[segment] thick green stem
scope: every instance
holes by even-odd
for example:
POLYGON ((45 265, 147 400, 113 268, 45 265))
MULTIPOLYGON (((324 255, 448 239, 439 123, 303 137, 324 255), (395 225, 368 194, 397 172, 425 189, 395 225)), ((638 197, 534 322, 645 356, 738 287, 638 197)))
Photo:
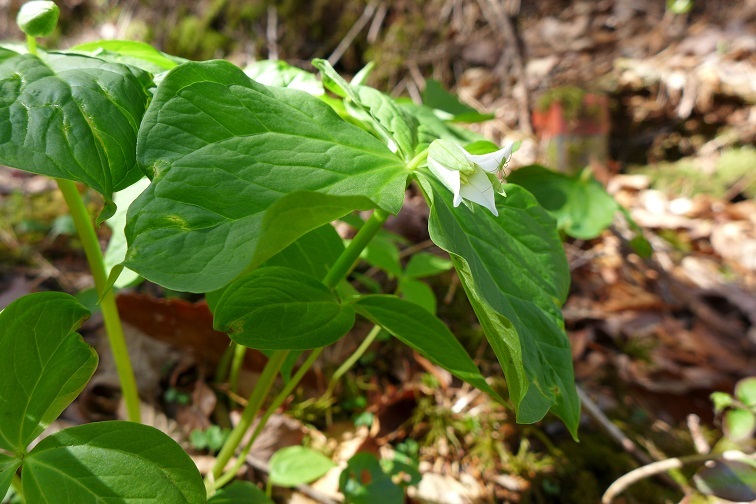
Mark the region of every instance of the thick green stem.
POLYGON ((330 380, 326 391, 325 396, 328 397, 332 394, 335 387, 338 381, 348 370, 352 368, 355 364, 365 353, 380 333, 382 328, 376 324, 368 334, 360 345, 340 367, 335 371, 330 380))
POLYGON ((358 259, 361 253, 381 228, 389 214, 380 209, 376 209, 352 240, 349 245, 339 257, 323 280, 323 284, 332 289, 336 287, 348 274, 358 259))
POLYGON ((279 408, 301 381, 304 376, 322 352, 324 348, 318 348, 313 350, 284 388, 275 398, 265 412, 252 435, 234 465, 215 481, 213 488, 217 489, 221 488, 232 480, 245 461, 249 453, 254 442, 262 431, 271 415, 279 408))
POLYGON ((214 488, 214 480, 221 476, 226 465, 234 454, 236 449, 240 444, 244 435, 252 424, 256 414, 260 408, 289 352, 288 350, 280 350, 273 353, 267 363, 251 395, 238 423, 234 428, 223 446, 217 457, 212 472, 206 477, 206 487, 210 489, 214 488))
POLYGON ((107 285, 107 275, 102 253, 92 221, 74 182, 62 179, 57 179, 58 185, 68 206, 84 250, 95 283, 96 289, 101 299, 101 309, 107 334, 120 382, 129 420, 140 423, 140 406, 135 377, 129 357, 124 335, 113 292, 107 285))

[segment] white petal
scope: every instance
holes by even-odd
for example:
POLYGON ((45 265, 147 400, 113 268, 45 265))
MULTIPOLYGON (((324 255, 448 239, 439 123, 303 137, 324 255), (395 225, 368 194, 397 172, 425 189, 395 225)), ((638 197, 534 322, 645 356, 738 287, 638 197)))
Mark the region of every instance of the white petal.
POLYGON ((428 160, 428 166, 430 170, 442 184, 450 190, 454 195, 454 206, 458 206, 461 202, 460 189, 461 184, 460 177, 460 171, 452 170, 446 168, 434 159, 429 157, 428 160))
POLYGON ((465 154, 468 160, 478 165, 485 171, 491 173, 495 172, 508 160, 512 153, 513 143, 511 143, 497 151, 492 153, 481 155, 476 155, 470 154, 465 151, 465 154))
POLYGON ((485 172, 481 170, 477 170, 474 174, 468 177, 468 183, 462 185, 460 191, 462 198, 478 204, 490 210, 496 216, 498 216, 498 211, 495 204, 495 194, 491 182, 485 172))

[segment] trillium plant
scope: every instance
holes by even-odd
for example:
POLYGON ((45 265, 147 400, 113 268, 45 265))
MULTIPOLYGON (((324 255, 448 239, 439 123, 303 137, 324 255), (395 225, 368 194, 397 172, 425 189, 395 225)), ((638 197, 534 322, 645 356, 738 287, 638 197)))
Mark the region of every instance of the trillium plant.
POLYGON ((349 332, 359 316, 387 332, 457 377, 514 409, 518 423, 536 423, 551 411, 576 436, 579 412, 569 345, 560 309, 569 288, 569 271, 554 220, 525 189, 499 180, 514 146, 498 147, 450 121, 448 111, 388 96, 365 84, 369 66, 347 83, 325 60, 312 61, 317 74, 274 61, 257 62, 243 69, 223 60, 193 62, 170 56, 142 43, 110 40, 86 43, 64 51, 45 51, 35 41, 53 32, 59 11, 51 1, 33 1, 24 5, 17 19, 28 44, 0 44, 0 164, 55 178, 67 202, 93 274, 130 421, 93 423, 61 431, 29 446, 80 392, 96 368, 97 355, 74 331, 90 313, 67 293, 36 293, 17 300, 0 313, 0 465, 0 497, 11 486, 29 502, 79 502, 120 501, 197 502, 260 498, 255 487, 231 483, 264 422, 284 401, 323 350, 349 332), (228 334, 232 352, 260 349, 270 357, 238 421, 204 480, 180 446, 157 430, 139 424, 139 398, 114 299, 116 290, 144 279, 172 290, 205 294, 217 329, 228 334), (453 266, 506 378, 507 399, 498 394, 436 312, 433 293, 421 279, 453 266), (385 222, 400 211, 408 189, 423 194, 429 208, 428 231, 443 257, 419 251, 402 264, 395 242, 386 239, 385 222), (398 280, 398 290, 387 294, 354 288, 352 271, 358 261, 370 261, 398 280), (80 194, 85 189, 100 193, 105 204, 97 216, 88 215, 80 194), (114 229, 104 258, 94 229, 104 222, 114 229), (344 221, 355 229, 352 239, 343 241, 332 223, 344 221), (250 435, 254 419, 263 417, 250 435))

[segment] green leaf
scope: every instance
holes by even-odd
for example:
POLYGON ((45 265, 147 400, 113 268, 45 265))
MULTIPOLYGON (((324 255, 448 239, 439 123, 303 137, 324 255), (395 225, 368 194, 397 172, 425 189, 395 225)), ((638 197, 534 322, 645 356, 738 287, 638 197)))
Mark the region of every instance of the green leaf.
POLYGON ((376 135, 384 140, 392 151, 399 150, 404 160, 408 161, 414 156, 415 148, 418 143, 418 123, 414 116, 404 111, 394 99, 371 87, 348 84, 333 68, 326 60, 314 59, 312 64, 321 71, 326 86, 340 96, 348 98, 346 105, 351 114, 373 129, 376 135))
POLYGON ((216 492, 208 501, 208 504, 238 504, 242 503, 249 504, 274 504, 274 502, 260 489, 251 483, 244 481, 235 481, 216 492))
POLYGON ((205 488, 200 474, 192 460, 178 444, 165 434, 155 428, 130 422, 114 421, 87 424, 62 430, 42 440, 24 460, 22 480, 25 499, 29 502, 61 502, 92 503, 109 502, 140 503, 148 501, 166 503, 206 503, 205 488))
POLYGON ((531 423, 540 420, 550 409, 565 422, 571 433, 576 436, 580 407, 575 388, 571 354, 559 307, 566 300, 570 278, 567 262, 553 220, 526 190, 514 185, 505 184, 506 198, 497 196, 498 218, 487 212, 473 212, 463 206, 453 207, 451 193, 432 176, 421 173, 419 179, 431 207, 429 230, 434 243, 449 253, 468 297, 505 374, 510 397, 515 406, 518 422, 531 423))
POLYGON ((314 192, 294 192, 284 196, 268 208, 263 218, 257 247, 249 269, 255 268, 294 242, 300 237, 314 229, 339 218, 356 209, 365 210, 373 207, 372 201, 364 197, 336 196, 314 192))
POLYGON ((735 395, 741 403, 751 408, 756 407, 756 377, 749 377, 740 380, 736 385, 735 390, 735 395))
POLYGON ((726 411, 723 418, 723 427, 727 438, 737 443, 752 439, 756 430, 756 414, 748 410, 739 408, 734 408, 726 411))
POLYGON ((374 238, 362 252, 360 257, 369 264, 377 267, 394 276, 401 275, 402 271, 399 250, 393 241, 389 238, 384 236, 379 235, 374 238))
POLYGON ((269 462, 270 471, 269 475, 271 483, 279 486, 292 487, 311 482, 318 479, 336 465, 333 461, 321 453, 303 446, 290 446, 279 450, 273 454, 269 462))
POLYGON ((341 305, 333 293, 317 279, 301 272, 288 268, 272 266, 259 269, 241 277, 228 286, 215 307, 214 325, 216 330, 225 331, 237 343, 251 348, 300 350, 317 348, 331 344, 347 333, 354 323, 354 310, 350 307, 341 305))
POLYGON ((71 48, 66 52, 81 52, 90 53, 94 56, 110 61, 134 66, 151 73, 155 74, 172 69, 180 63, 183 59, 170 56, 156 49, 149 44, 143 42, 123 40, 100 40, 77 45, 71 48))
POLYGON ((26 448, 79 394, 93 374, 97 365, 97 354, 75 331, 90 312, 67 293, 45 292, 25 296, 11 303, 0 315, 0 423, 0 448, 19 454, 24 453, 26 448))
POLYGON ((0 154, 0 164, 39 174, 81 182, 105 196, 107 207, 103 212, 102 220, 113 214, 112 193, 124 189, 139 179, 141 175, 136 166, 135 151, 137 131, 148 101, 147 88, 152 84, 149 74, 135 68, 78 55, 40 52, 39 57, 29 54, 0 58, 0 154))
POLYGON ((432 288, 422 281, 406 277, 400 277, 399 282, 399 293, 401 298, 421 306, 423 308, 435 316, 437 309, 437 300, 432 288))
POLYGON ((313 277, 321 279, 325 277, 327 273, 344 250, 344 243, 335 228, 330 224, 325 224, 302 236, 293 243, 267 261, 264 266, 282 266, 301 271, 313 277))
POLYGON ((427 79, 425 82, 426 86, 423 92, 422 100, 424 105, 443 113, 442 119, 458 122, 468 122, 470 123, 486 121, 494 118, 495 114, 483 114, 471 107, 463 103, 454 95, 443 89, 441 83, 432 79, 427 79))
POLYGON ((345 495, 345 503, 350 504, 402 504, 404 500, 404 491, 394 483, 389 475, 385 474, 379 462, 375 456, 367 452, 358 452, 347 462, 347 466, 342 472, 339 479, 339 490, 345 495))
POLYGON ((443 258, 433 254, 425 253, 417 253, 411 256, 403 275, 410 278, 420 278, 432 276, 440 274, 451 269, 453 265, 449 259, 443 258))
POLYGON ((457 377, 484 391, 497 400, 504 402, 501 398, 489 385, 463 347, 441 320, 420 306, 390 295, 370 295, 359 298, 352 303, 358 313, 384 328, 404 343, 423 355, 435 364, 445 369, 457 377))
POLYGON ((729 394, 721 392, 713 392, 710 396, 715 408, 715 413, 719 413, 721 412, 733 404, 733 398, 729 394))
POLYGON ((58 6, 52 1, 36 0, 26 2, 22 5, 18 13, 16 21, 20 29, 26 34, 32 37, 46 37, 52 34, 56 27, 60 12, 58 6))
POLYGON ((615 214, 619 208, 616 202, 594 178, 568 176, 537 165, 532 165, 514 171, 508 178, 507 182, 523 186, 534 195, 542 206, 551 212, 557 220, 558 226, 571 236, 580 239, 593 239, 611 225, 615 214))
MULTIPOLYGON (((133 201, 149 186, 148 178, 142 178, 131 186, 114 194, 114 202, 117 208, 115 214, 105 222, 112 230, 111 238, 104 255, 104 261, 106 269, 111 274, 114 267, 121 264, 125 258, 127 250, 127 244, 124 231, 126 223, 127 210, 133 201)), ((140 276, 127 268, 123 268, 116 280, 110 286, 120 289, 132 284, 138 280, 140 276)))
POLYGON ((325 93, 323 86, 318 79, 316 75, 296 67, 292 66, 281 60, 260 60, 249 65, 243 70, 247 76, 261 84, 268 86, 283 87, 300 90, 312 95, 319 96, 325 93))
POLYGON ((734 502, 751 502, 756 500, 756 463, 746 460, 741 461, 733 460, 719 460, 713 461, 700 469, 693 478, 697 488, 706 495, 711 495, 734 502))
POLYGON ((11 484, 14 475, 22 463, 22 457, 13 457, 0 453, 0 496, 5 496, 11 484))
POLYGON ((434 110, 426 106, 417 105, 409 101, 403 101, 398 104, 406 113, 411 115, 417 119, 419 123, 417 137, 417 142, 416 153, 428 147, 434 140, 439 138, 454 141, 464 145, 473 142, 483 139, 480 135, 469 130, 447 123, 436 116, 434 110))
MULTIPOLYGON (((256 254, 267 209, 289 194, 308 191, 336 197, 360 198, 348 203, 381 208, 395 214, 402 205, 407 168, 374 137, 342 120, 323 102, 297 90, 265 87, 249 79, 242 71, 225 61, 188 63, 173 70, 163 80, 145 116, 139 135, 138 155, 141 166, 154 177, 152 185, 138 198, 129 210, 126 234, 129 244, 126 265, 144 277, 172 289, 193 292, 208 292, 222 287, 246 269, 252 260, 262 261, 303 234, 336 218, 331 211, 319 211, 312 217, 306 204, 297 205, 298 194, 284 201, 292 205, 285 226, 299 226, 295 234, 282 231, 289 243, 266 244, 266 254, 256 254), (307 218, 310 228, 302 228, 298 222, 307 218)), ((327 205, 343 206, 328 198, 327 205)), ((287 209, 276 206, 276 213, 287 209)))

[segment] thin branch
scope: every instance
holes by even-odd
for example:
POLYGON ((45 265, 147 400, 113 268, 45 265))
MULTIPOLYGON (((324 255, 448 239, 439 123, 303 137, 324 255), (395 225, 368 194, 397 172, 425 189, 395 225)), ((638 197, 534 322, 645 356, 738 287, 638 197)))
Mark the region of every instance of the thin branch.
POLYGON ((578 395, 587 414, 600 425, 609 435, 613 439, 624 449, 639 461, 644 464, 650 464, 654 461, 644 452, 614 424, 607 418, 597 405, 580 386, 576 386, 578 395))
POLYGON ((268 6, 267 13, 266 40, 267 38, 268 56, 268 60, 278 60, 279 57, 278 52, 278 46, 277 42, 278 38, 277 30, 278 20, 276 7, 272 4, 268 6))
POLYGON ((371 1, 365 8, 361 15, 347 33, 333 52, 328 58, 328 62, 332 65, 334 65, 338 62, 360 32, 368 23, 375 13, 378 5, 378 1, 371 1))
POLYGON ((679 469, 686 465, 706 462, 712 460, 720 459, 731 460, 746 460, 744 459, 756 460, 756 455, 747 455, 739 451, 728 451, 723 453, 697 454, 661 460, 638 468, 624 475, 614 482, 607 490, 603 496, 601 502, 603 504, 610 504, 621 493, 631 485, 645 478, 675 469, 679 469))

